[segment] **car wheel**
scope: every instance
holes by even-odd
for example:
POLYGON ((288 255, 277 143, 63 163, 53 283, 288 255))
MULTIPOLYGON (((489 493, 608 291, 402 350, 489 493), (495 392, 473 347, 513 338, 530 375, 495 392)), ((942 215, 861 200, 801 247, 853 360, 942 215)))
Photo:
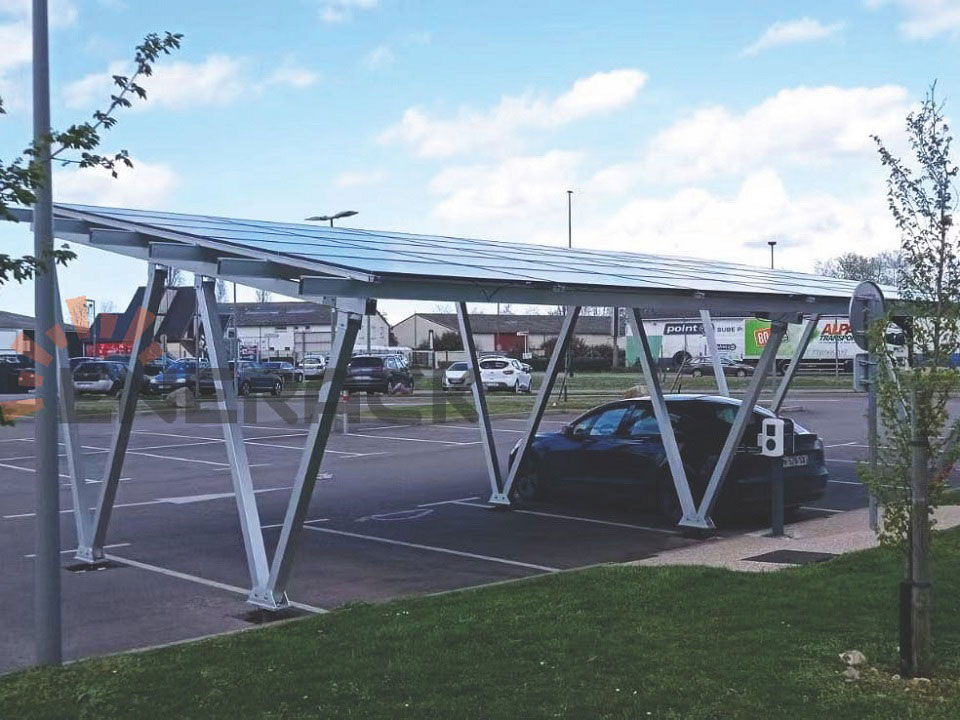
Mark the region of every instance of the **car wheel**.
POLYGON ((737 378, 741 378, 746 377, 747 373, 744 369, 738 369, 735 374, 737 378))
POLYGON ((108 394, 112 397, 117 397, 120 393, 122 389, 122 385, 118 382, 116 382, 112 385, 108 394))
POLYGON ((251 385, 248 381, 244 381, 240 386, 239 391, 241 396, 245 396, 250 394, 252 389, 251 385))
POLYGON ((283 387, 282 383, 278 380, 273 386, 271 390, 271 395, 275 396, 279 396, 281 394, 283 387))
POLYGON ((693 377, 698 377, 698 378, 703 376, 703 371, 699 369, 694 369, 691 373, 693 377))
POLYGON ((540 499, 544 496, 545 487, 537 471, 531 467, 531 463, 528 461, 517 475, 515 480, 514 491, 515 497, 521 501, 528 502, 540 499))
POLYGON ((522 391, 522 389, 518 378, 513 387, 515 394, 520 394, 522 391))

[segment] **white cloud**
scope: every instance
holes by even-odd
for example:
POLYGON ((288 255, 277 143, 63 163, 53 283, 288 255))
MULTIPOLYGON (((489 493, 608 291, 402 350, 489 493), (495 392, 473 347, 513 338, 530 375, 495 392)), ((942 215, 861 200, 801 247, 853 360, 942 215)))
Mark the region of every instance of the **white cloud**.
POLYGON ((377 69, 389 66, 394 63, 395 57, 394 53, 389 45, 380 45, 369 52, 364 59, 364 65, 369 69, 377 69))
POLYGON ((277 85, 301 89, 314 85, 319 79, 319 75, 311 70, 298 66, 289 61, 279 67, 264 80, 263 86, 277 85))
POLYGON ((520 96, 504 96, 495 107, 484 111, 462 108, 453 119, 435 119, 419 108, 407 108, 399 124, 385 130, 380 139, 383 143, 399 142, 411 145, 420 157, 445 157, 487 147, 501 147, 512 140, 515 133, 522 130, 555 128, 589 116, 615 111, 632 102, 646 82, 648 75, 636 69, 620 69, 607 72, 599 72, 576 81, 568 91, 551 100, 535 97, 530 93, 520 96))
POLYGON ((134 169, 120 169, 118 178, 113 178, 109 172, 96 168, 57 170, 53 175, 54 198, 59 202, 71 202, 87 204, 136 208, 155 208, 164 204, 178 185, 179 179, 174 170, 167 165, 148 163, 134 159, 134 169))
POLYGON ((572 186, 582 157, 580 153, 555 150, 539 156, 509 158, 495 165, 478 165, 449 168, 439 173, 430 183, 430 192, 443 197, 432 212, 438 218, 457 223, 485 222, 507 218, 522 218, 541 211, 561 198, 564 190, 572 186))
POLYGON ((893 4, 901 10, 906 18, 899 24, 899 29, 905 37, 916 40, 929 39, 942 34, 947 34, 954 38, 960 37, 960 0, 866 0, 867 5, 874 8, 893 4))
POLYGON ((778 175, 771 170, 761 170, 748 176, 733 196, 723 197, 698 188, 684 188, 667 197, 636 197, 590 232, 590 247, 697 256, 759 265, 765 262, 768 240, 777 240, 778 265, 799 269, 811 269, 814 262, 849 250, 870 254, 897 247, 897 234, 885 205, 883 188, 879 186, 867 197, 859 201, 847 202, 825 193, 791 196, 778 175))
MULTIPOLYGON (((11 72, 29 64, 32 60, 31 14, 32 0, 0 0, 0 93, 4 98, 8 108, 22 106, 20 95, 24 92, 18 79, 10 77, 11 72)), ((75 23, 77 16, 77 9, 71 0, 54 0, 49 6, 49 19, 52 27, 66 27, 75 23)))
POLYGON ((378 5, 378 0, 319 0, 319 16, 322 22, 329 24, 338 24, 352 19, 354 11, 369 10, 376 8, 378 5))
POLYGON ((784 45, 815 41, 837 35, 843 28, 843 23, 824 24, 815 19, 807 18, 802 18, 797 20, 777 22, 768 27, 761 37, 742 51, 742 55, 755 55, 765 50, 784 45))
POLYGON ((387 178, 387 173, 381 169, 375 169, 377 170, 367 171, 343 172, 334 179, 334 182, 337 186, 345 188, 370 186, 382 183, 387 178))
MULTIPOLYGON (((53 0, 49 3, 48 16, 51 26, 58 27, 66 27, 74 24, 78 14, 74 0, 53 0)), ((32 15, 32 0, 0 0, 0 15, 10 16, 14 19, 29 22, 32 15)))
MULTIPOLYGON (((202 63, 179 62, 161 63, 155 68, 152 76, 137 80, 147 92, 147 101, 134 103, 134 109, 147 109, 164 108, 181 109, 203 105, 225 105, 237 99, 247 89, 241 60, 222 55, 210 55, 202 63)), ((131 70, 125 62, 115 62, 110 65, 107 72, 88 75, 66 86, 64 92, 64 100, 69 107, 88 107, 109 97, 113 87, 111 76, 115 74, 127 74, 131 70)))
POLYGON ((826 86, 813 88, 803 87, 783 90, 741 114, 735 114, 723 106, 709 106, 696 111, 655 136, 648 146, 640 165, 647 176, 676 181, 682 181, 747 171, 758 166, 776 162, 809 165, 823 163, 836 156, 860 154, 872 150, 871 134, 889 135, 898 132, 910 107, 907 90, 898 86, 882 86, 870 88, 843 88, 826 86))

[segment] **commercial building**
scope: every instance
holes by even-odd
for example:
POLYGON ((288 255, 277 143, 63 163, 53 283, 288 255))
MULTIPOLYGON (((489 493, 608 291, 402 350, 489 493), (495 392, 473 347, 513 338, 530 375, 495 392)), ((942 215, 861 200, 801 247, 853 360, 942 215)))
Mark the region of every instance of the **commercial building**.
MULTIPOLYGON (((540 354, 545 342, 558 336, 564 317, 560 315, 475 313, 471 315, 471 324, 478 351, 540 354)), ((456 313, 416 313, 393 326, 392 330, 398 345, 417 348, 425 344, 429 347, 431 335, 435 341, 448 332, 460 333, 456 313)), ((610 315, 600 316, 581 315, 576 322, 575 336, 588 345, 610 345, 612 341, 612 319, 610 315)), ((622 326, 617 336, 623 338, 622 326)))

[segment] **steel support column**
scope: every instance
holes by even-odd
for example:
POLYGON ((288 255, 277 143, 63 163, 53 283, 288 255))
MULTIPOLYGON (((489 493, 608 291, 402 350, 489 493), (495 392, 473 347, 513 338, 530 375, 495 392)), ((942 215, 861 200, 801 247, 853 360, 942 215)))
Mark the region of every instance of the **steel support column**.
POLYGON ((96 501, 95 496, 90 491, 95 489, 95 484, 87 482, 83 463, 81 441, 75 411, 75 394, 69 360, 69 351, 64 333, 66 326, 63 320, 62 305, 56 268, 52 267, 54 287, 54 305, 56 325, 59 330, 54 342, 59 395, 60 425, 66 453, 78 547, 89 546, 91 541, 94 516, 93 511, 96 501))
POLYGON ((712 529, 714 525, 710 517, 718 493, 730 468, 747 426, 752 420, 755 407, 764 383, 775 363, 778 350, 786 332, 787 324, 782 321, 773 321, 771 325, 770 334, 747 391, 737 412, 698 509, 696 518, 691 521, 682 520, 680 524, 684 526, 702 529, 712 529))
POLYGON ((228 355, 224 341, 224 330, 220 318, 215 293, 215 282, 197 277, 195 283, 197 302, 206 340, 206 345, 217 395, 217 400, 225 441, 252 589, 251 597, 264 595, 269 574, 269 567, 262 534, 260 518, 246 451, 239 412, 235 384, 230 372, 228 355))
POLYGON ((708 349, 719 394, 728 397, 730 396, 726 378, 718 352, 714 326, 713 326, 711 314, 709 310, 701 310, 700 314, 708 349))
POLYGON ((483 385, 475 341, 472 331, 466 303, 457 303, 457 312, 462 343, 467 355, 472 378, 471 387, 478 416, 485 459, 491 487, 491 497, 502 498, 504 486, 492 427, 486 401, 485 389, 483 385))
POLYGON ((328 367, 320 390, 318 403, 295 480, 278 543, 271 565, 266 592, 261 596, 251 596, 249 602, 270 609, 280 609, 287 605, 286 588, 297 547, 327 443, 337 410, 349 360, 361 325, 364 301, 360 300, 346 312, 342 307, 336 314, 336 332, 330 358, 332 367, 328 367))
POLYGON ((800 338, 789 365, 775 392, 771 403, 770 410, 778 415, 799 366, 813 336, 820 318, 820 314, 814 314, 805 322, 800 338))
POLYGON ((529 418, 528 425, 513 462, 508 471, 502 494, 491 496, 489 503, 499 505, 510 505, 509 497, 519 469, 522 465, 529 447, 538 429, 550 397, 560 367, 563 362, 574 333, 575 324, 581 310, 580 306, 569 306, 566 310, 550 361, 529 418))
POLYGON ((88 563, 100 562, 104 559, 103 549, 136 409, 141 384, 144 354, 153 342, 158 309, 165 288, 168 272, 167 268, 151 263, 148 272, 148 279, 141 306, 138 310, 129 331, 133 337, 130 361, 121 397, 118 415, 103 474, 99 497, 94 515, 92 539, 88 545, 78 545, 76 559, 88 563))
POLYGON ((638 354, 647 388, 654 411, 675 489, 681 506, 684 521, 693 522, 696 517, 696 509, 676 439, 650 346, 639 310, 632 307, 628 316, 633 334, 638 340, 638 354))

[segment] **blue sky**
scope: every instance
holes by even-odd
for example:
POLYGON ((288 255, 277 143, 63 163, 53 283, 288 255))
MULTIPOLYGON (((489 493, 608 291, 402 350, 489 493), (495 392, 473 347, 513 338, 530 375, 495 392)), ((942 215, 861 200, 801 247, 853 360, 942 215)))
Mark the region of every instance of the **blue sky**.
MULTIPOLYGON (((221 1, 52 0, 53 122, 58 128, 89 114, 109 92, 109 73, 125 63, 146 31, 184 32, 183 50, 160 64, 147 104, 123 115, 104 147, 129 149, 138 167, 116 182, 94 172, 56 171, 54 187, 57 200, 290 220, 348 208, 361 211, 350 225, 558 244, 566 241, 566 188, 574 189, 574 235, 576 245, 711 257, 764 265, 768 239, 778 240, 778 264, 800 270, 843 250, 873 252, 894 247, 897 240, 884 205, 882 172, 868 136, 875 132, 901 148, 903 117, 935 77, 950 112, 960 99, 960 0, 852 0, 848 2, 460 2, 417 0, 287 0, 281 3, 221 1)), ((11 112, 0 121, 0 158, 9 159, 29 139, 29 0, 0 0, 0 91, 11 112)), ((62 274, 63 292, 124 304, 146 268, 99 251, 81 249, 81 258, 62 274)), ((0 308, 31 314, 32 287, 0 286, 0 308)), ((31 238, 24 228, 0 227, 0 243, 7 253, 28 252, 31 238)), ((412 304, 387 303, 391 321, 402 319, 412 304)))

